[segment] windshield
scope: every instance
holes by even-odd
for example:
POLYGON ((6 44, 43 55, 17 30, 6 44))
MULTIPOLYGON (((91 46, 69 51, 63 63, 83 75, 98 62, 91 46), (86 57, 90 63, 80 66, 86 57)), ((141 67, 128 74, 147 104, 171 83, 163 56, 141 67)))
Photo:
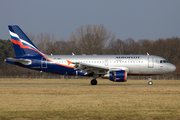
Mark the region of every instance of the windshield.
POLYGON ((160 60, 160 63, 170 63, 166 60, 160 60))

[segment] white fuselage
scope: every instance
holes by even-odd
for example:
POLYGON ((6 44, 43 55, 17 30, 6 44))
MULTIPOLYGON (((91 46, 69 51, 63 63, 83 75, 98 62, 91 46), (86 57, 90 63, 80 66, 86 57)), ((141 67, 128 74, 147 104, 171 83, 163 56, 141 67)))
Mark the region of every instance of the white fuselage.
POLYGON ((68 64, 67 60, 72 62, 76 62, 83 63, 89 65, 97 66, 98 67, 102 67, 106 68, 110 70, 125 70, 127 71, 129 75, 154 75, 165 74, 173 72, 177 69, 176 68, 173 64, 167 62, 167 60, 161 57, 152 55, 56 55, 48 56, 46 54, 46 57, 54 62, 62 65, 69 66, 73 67, 75 65, 71 64, 68 64))

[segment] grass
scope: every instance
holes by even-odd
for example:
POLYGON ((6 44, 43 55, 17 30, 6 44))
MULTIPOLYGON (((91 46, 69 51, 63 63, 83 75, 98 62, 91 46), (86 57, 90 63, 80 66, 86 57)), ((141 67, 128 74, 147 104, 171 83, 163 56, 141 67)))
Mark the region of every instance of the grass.
POLYGON ((69 84, 70 86, 4 86, 0 86, 0 120, 31 120, 38 119, 47 120, 51 119, 55 120, 64 119, 73 119, 77 120, 81 119, 85 120, 94 119, 114 120, 118 119, 127 120, 131 119, 136 120, 162 120, 167 119, 172 120, 180 120, 180 86, 168 86, 171 85, 180 85, 180 81, 176 80, 153 80, 154 84, 159 85, 166 85, 164 86, 147 86, 147 80, 129 80, 124 83, 117 83, 111 82, 107 80, 99 80, 97 86, 93 86, 89 85, 89 80, 85 80, 71 79, 67 80, 49 79, 0 79, 0 85, 5 84, 9 85, 16 84, 69 84), (79 84, 85 86, 72 86, 70 85, 79 84))

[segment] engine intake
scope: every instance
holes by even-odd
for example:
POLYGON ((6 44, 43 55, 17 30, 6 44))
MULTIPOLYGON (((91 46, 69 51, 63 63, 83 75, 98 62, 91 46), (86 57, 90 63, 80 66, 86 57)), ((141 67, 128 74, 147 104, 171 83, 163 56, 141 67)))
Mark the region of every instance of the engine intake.
POLYGON ((109 74, 109 78, 111 81, 118 82, 126 82, 127 80, 127 74, 126 70, 122 70, 118 71, 110 71, 109 74))

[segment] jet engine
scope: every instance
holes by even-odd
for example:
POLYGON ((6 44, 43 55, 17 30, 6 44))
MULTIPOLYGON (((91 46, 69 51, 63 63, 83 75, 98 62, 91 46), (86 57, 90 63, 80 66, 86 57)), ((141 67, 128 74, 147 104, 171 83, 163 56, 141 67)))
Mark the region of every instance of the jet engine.
POLYGON ((127 74, 126 70, 120 70, 118 71, 109 71, 109 77, 110 81, 119 82, 126 82, 127 80, 127 74))

